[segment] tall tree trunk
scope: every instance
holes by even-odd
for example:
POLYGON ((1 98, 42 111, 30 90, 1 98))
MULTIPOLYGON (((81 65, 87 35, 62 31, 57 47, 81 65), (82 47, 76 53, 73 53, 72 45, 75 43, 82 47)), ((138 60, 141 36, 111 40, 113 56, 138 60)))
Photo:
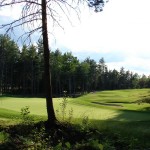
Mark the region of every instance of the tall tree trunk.
POLYGON ((11 67, 11 78, 10 76, 11 80, 10 78, 10 84, 11 88, 10 89, 10 93, 13 94, 13 87, 14 89, 13 84, 13 67, 14 69, 13 64, 12 62, 11 67))
POLYGON ((33 66, 33 59, 32 57, 31 64, 31 94, 33 97, 34 93, 34 85, 33 87, 34 81, 34 77, 33 73, 34 75, 33 66))
POLYGON ((75 76, 74 74, 73 77, 73 93, 75 97, 76 90, 75 92, 76 87, 75 76))
POLYGON ((69 81, 69 94, 71 97, 72 91, 71 80, 71 76, 70 74, 69 81))
POLYGON ((59 95, 61 98, 61 86, 60 77, 60 73, 59 75, 59 95))
POLYGON ((3 70, 3 64, 2 64, 2 67, 0 68, 1 69, 1 76, 0 76, 0 95, 3 95, 3 71, 5 71, 3 70), (1 68, 2 68, 2 69, 1 68))
POLYGON ((46 0, 41 0, 42 6, 42 33, 43 39, 44 55, 44 65, 45 77, 46 93, 46 104, 47 108, 48 122, 50 124, 54 124, 56 120, 53 104, 52 97, 52 89, 51 82, 50 63, 49 65, 50 56, 48 40, 48 36, 47 23, 47 17, 46 4, 46 0))
POLYGON ((25 75, 25 60, 23 60, 23 73, 22 77, 23 83, 23 90, 22 88, 23 92, 23 95, 25 95, 25 78, 26 80, 25 75))
POLYGON ((0 66, 1 71, 0 80, 0 95, 3 95, 3 87, 4 81, 3 83, 4 75, 4 66, 3 57, 2 59, 1 63, 2 62, 0 66))

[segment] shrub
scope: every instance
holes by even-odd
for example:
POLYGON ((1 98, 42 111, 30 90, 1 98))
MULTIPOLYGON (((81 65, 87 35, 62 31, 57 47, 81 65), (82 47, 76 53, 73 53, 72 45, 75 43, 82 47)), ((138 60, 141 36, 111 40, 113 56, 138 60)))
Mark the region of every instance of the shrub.
POLYGON ((30 116, 29 115, 30 113, 29 106, 26 106, 22 108, 21 109, 22 123, 25 124, 29 124, 33 123, 33 118, 30 116))

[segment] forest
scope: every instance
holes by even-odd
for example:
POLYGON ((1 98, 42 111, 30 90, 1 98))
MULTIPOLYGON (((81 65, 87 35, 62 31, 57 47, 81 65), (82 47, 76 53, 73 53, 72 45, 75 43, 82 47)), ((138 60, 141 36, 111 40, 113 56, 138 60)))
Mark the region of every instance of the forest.
MULTIPOLYGON (((120 71, 115 70, 110 70, 107 66, 105 61, 103 57, 100 58, 98 63, 93 59, 89 57, 82 61, 81 61, 70 52, 63 53, 58 49, 50 52, 50 61, 51 73, 52 87, 53 97, 59 97, 63 95, 63 91, 67 91, 67 94, 74 97, 85 93, 97 91, 102 90, 129 89, 142 88, 150 88, 150 77, 145 75, 140 75, 131 71, 120 68, 120 71)), ((32 96, 44 96, 44 67, 42 39, 38 40, 35 47, 35 45, 26 46, 28 45, 19 45, 7 35, 2 35, 1 33, 0 38, 0 95, 7 94, 15 95, 32 96)))

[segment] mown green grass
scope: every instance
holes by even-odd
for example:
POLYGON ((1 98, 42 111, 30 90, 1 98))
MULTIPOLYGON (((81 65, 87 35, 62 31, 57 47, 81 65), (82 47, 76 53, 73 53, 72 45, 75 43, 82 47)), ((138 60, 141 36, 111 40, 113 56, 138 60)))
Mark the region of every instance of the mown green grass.
POLYGON ((31 114, 42 115, 46 115, 46 111, 45 106, 46 108, 45 101, 43 98, 26 98, 10 97, 0 97, 0 108, 3 108, 15 111, 20 112, 20 111, 22 107, 29 106, 30 108, 31 114))
POLYGON ((148 97, 150 94, 150 90, 148 89, 137 89, 135 90, 120 90, 110 91, 106 91, 91 93, 87 95, 83 96, 73 100, 71 100, 71 103, 78 105, 88 106, 93 109, 94 112, 92 113, 93 112, 90 113, 91 117, 89 118, 93 119, 104 120, 110 119, 120 121, 139 121, 150 120, 150 104, 142 103, 144 104, 138 104, 136 101, 145 97, 148 97), (101 105, 101 103, 104 104, 108 104, 106 105, 101 105), (94 117, 91 116, 94 115, 94 117))
MULTIPOLYGON (((73 111, 73 117, 76 118, 84 118, 82 117, 87 116, 90 118, 88 119, 101 120, 126 121, 145 121, 150 120, 150 104, 145 104, 147 103, 141 104, 135 103, 137 100, 150 96, 150 89, 137 89, 133 90, 124 90, 104 91, 91 93, 77 98, 67 98, 68 103, 67 106, 67 113, 72 107, 73 111)), ((29 98, 7 97, 0 97, 0 118, 7 118, 18 117, 19 114, 20 116, 20 111, 22 107, 29 106, 30 109, 30 113, 34 115, 46 116, 46 110, 45 99, 43 98, 29 98)), ((61 115, 60 106, 61 108, 60 103, 62 103, 62 98, 53 98, 55 110, 59 110, 60 115, 61 115)))

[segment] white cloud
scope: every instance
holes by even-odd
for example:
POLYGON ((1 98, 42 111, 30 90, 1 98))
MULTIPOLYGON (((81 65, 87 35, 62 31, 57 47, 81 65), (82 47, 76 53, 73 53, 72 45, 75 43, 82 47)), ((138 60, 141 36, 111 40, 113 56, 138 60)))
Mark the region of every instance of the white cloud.
MULTIPOLYGON (((66 45, 73 50, 79 50, 77 51, 86 50, 92 50, 97 52, 100 51, 104 51, 106 52, 114 50, 119 50, 120 52, 120 48, 124 51, 129 51, 134 50, 139 51, 142 49, 146 50, 150 47, 149 44, 148 40, 150 37, 150 30, 149 28, 150 22, 148 22, 148 14, 144 11, 139 13, 139 5, 134 9, 133 5, 131 10, 130 5, 130 3, 127 5, 123 0, 121 1, 124 2, 124 6, 121 2, 120 1, 114 0, 114 2, 118 3, 118 7, 115 6, 115 3, 113 5, 113 0, 112 1, 108 8, 104 10, 104 12, 97 14, 93 14, 91 15, 87 14, 85 18, 81 23, 81 24, 76 27, 71 28, 71 27, 66 29, 65 34, 61 33, 60 31, 56 33, 56 36, 59 42, 60 42, 64 45, 66 45), (145 18, 140 17, 142 13, 145 18), (112 5, 114 9, 111 8, 112 5), (128 10, 128 5, 130 9, 128 10), (120 7, 119 4, 122 4, 120 7), (121 10, 122 8, 123 6, 123 10, 121 10)), ((137 1, 136 4, 138 4, 137 1)))
POLYGON ((150 75, 149 67, 150 61, 150 59, 143 59, 139 57, 129 57, 127 58, 123 61, 117 62, 113 62, 107 63, 108 67, 108 68, 112 70, 113 69, 117 69, 119 71, 122 66, 123 68, 124 66, 125 70, 129 70, 135 73, 138 73, 140 75, 144 75, 142 74, 149 75, 150 75))
POLYGON ((150 1, 146 0, 140 1, 142 0, 112 0, 105 6, 103 13, 88 13, 83 15, 85 17, 78 26, 71 28, 68 27, 64 34, 60 32, 60 31, 56 33, 58 43, 71 50, 75 53, 80 52, 87 54, 88 53, 99 55, 101 56, 101 54, 110 55, 113 53, 119 53, 124 56, 121 62, 116 62, 114 57, 110 62, 109 65, 120 69, 121 66, 123 66, 127 69, 134 70, 132 71, 148 74, 150 74, 150 71, 148 65, 150 62, 150 46, 149 42, 150 36, 150 21, 149 17, 150 11, 149 7, 150 5, 150 1))
POLYGON ((19 16, 20 18, 21 12, 21 5, 19 4, 17 5, 13 5, 13 7, 11 6, 4 7, 0 9, 0 16, 7 17, 9 17, 11 20, 18 19, 19 16))

